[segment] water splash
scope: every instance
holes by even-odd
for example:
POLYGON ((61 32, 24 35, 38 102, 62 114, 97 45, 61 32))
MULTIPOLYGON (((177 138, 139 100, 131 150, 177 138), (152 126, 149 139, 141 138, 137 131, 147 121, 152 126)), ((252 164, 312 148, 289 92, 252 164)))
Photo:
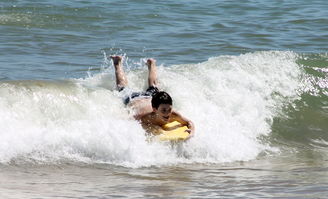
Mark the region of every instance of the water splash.
MULTIPOLYGON (((1 128, 0 133, 2 138, 0 142, 0 163, 7 163, 22 161, 55 164, 65 161, 72 161, 92 163, 104 163, 134 167, 198 162, 205 163, 216 163, 252 160, 263 151, 276 150, 258 138, 270 134, 270 128, 273 117, 280 111, 283 104, 287 101, 297 97, 297 90, 300 82, 299 77, 302 71, 296 63, 297 55, 291 52, 258 52, 235 56, 226 56, 214 57, 205 62, 197 64, 162 66, 158 68, 160 87, 170 93, 174 100, 174 108, 195 122, 196 128, 196 134, 194 138, 178 147, 173 147, 164 143, 148 143, 140 124, 132 119, 128 111, 121 102, 120 95, 115 89, 114 73, 112 67, 104 68, 103 72, 85 78, 59 82, 31 81, 5 82, 0 83, 0 124, 1 128)), ((146 67, 137 67, 126 70, 131 89, 141 90, 146 87, 147 72, 146 67)))

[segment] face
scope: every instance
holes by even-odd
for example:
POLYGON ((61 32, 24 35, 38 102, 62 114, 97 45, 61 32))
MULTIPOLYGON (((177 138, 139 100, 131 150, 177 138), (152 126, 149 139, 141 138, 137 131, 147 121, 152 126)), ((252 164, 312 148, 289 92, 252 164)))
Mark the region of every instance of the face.
POLYGON ((172 111, 172 105, 166 104, 160 104, 160 105, 157 110, 154 108, 155 113, 159 116, 159 118, 165 122, 168 122, 170 118, 172 111))

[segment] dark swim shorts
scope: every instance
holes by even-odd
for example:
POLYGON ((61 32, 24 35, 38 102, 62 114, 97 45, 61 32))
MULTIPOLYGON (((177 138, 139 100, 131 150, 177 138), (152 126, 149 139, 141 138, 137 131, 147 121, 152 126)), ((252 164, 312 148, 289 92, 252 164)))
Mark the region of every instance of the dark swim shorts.
POLYGON ((124 87, 119 89, 119 91, 124 93, 123 100, 123 102, 126 106, 132 99, 136 98, 143 97, 150 97, 156 93, 160 91, 159 90, 157 87, 151 86, 145 91, 143 92, 132 92, 128 90, 130 89, 124 87))

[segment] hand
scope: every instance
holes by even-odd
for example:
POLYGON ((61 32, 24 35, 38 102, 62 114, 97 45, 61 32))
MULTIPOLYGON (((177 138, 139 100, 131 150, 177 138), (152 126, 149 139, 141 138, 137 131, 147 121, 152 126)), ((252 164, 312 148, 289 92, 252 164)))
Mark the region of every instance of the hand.
POLYGON ((186 129, 185 132, 189 133, 188 137, 184 140, 189 140, 190 138, 194 136, 194 131, 190 129, 186 129))

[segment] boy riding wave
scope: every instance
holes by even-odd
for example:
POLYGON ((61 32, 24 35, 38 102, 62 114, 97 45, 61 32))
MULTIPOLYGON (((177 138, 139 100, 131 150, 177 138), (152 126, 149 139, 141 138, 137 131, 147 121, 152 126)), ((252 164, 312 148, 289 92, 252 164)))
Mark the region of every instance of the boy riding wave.
POLYGON ((157 84, 157 75, 156 60, 152 59, 148 59, 146 64, 147 64, 149 73, 148 76, 148 89, 144 92, 131 92, 128 87, 128 82, 123 69, 121 56, 109 56, 113 61, 115 72, 117 89, 125 95, 123 100, 125 104, 133 109, 135 113, 134 118, 139 121, 144 129, 149 133, 156 135, 161 131, 163 125, 176 121, 188 127, 187 131, 189 134, 189 138, 193 136, 195 132, 194 123, 177 112, 172 108, 173 101, 169 94, 163 91, 159 91, 157 84))

